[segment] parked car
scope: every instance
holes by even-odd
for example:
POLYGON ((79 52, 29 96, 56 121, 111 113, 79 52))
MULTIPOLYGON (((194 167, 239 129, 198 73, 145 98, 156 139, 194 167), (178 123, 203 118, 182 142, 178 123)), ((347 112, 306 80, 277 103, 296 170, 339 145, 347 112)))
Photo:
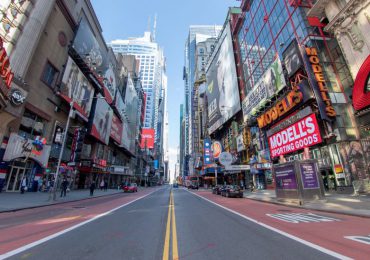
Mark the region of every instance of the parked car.
POLYGON ((186 188, 191 189, 197 189, 198 191, 199 187, 196 183, 193 183, 191 184, 186 188))
POLYGON ((242 198, 243 196, 243 191, 239 186, 235 185, 228 185, 224 187, 221 192, 221 195, 227 197, 237 197, 242 198))
POLYGON ((212 193, 218 195, 222 194, 221 193, 221 190, 222 186, 220 185, 216 185, 216 186, 212 188, 212 193))
POLYGON ((138 191, 137 184, 135 183, 131 183, 129 184, 124 184, 122 188, 123 191, 126 192, 136 192, 138 191))

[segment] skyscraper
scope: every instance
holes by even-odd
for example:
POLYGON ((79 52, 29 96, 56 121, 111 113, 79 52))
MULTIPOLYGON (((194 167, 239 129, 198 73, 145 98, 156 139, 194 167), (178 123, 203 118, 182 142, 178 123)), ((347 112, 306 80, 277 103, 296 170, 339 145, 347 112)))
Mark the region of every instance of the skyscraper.
POLYGON ((185 43, 185 57, 184 64, 185 62, 183 80, 184 78, 185 96, 184 112, 185 122, 185 143, 184 166, 184 176, 188 175, 189 167, 188 163, 190 158, 193 153, 194 141, 194 135, 197 136, 197 133, 194 133, 192 124, 194 116, 194 102, 193 98, 195 93, 194 88, 194 84, 196 80, 196 48, 198 43, 206 40, 212 37, 217 37, 222 29, 222 26, 216 25, 191 25, 189 29, 189 33, 185 43))
POLYGON ((151 32, 145 32, 143 37, 131 38, 124 40, 115 40, 107 44, 112 48, 115 53, 128 54, 134 55, 140 62, 140 76, 142 83, 143 89, 146 95, 146 102, 144 126, 143 128, 154 128, 156 131, 156 138, 158 138, 157 128, 158 122, 158 115, 159 103, 163 96, 163 85, 165 73, 165 60, 163 52, 156 42, 154 42, 151 32))

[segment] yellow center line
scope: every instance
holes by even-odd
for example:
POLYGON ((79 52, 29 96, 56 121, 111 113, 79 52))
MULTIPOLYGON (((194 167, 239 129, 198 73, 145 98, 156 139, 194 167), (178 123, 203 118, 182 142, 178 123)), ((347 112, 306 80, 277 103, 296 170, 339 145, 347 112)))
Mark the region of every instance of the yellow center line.
MULTIPOLYGON (((172 199, 170 195, 170 199, 168 213, 166 229, 165 240, 163 254, 163 260, 168 260, 169 258, 170 242, 170 238, 171 214, 171 201, 172 199)), ((171 193, 172 195, 172 190, 171 193)))
POLYGON ((170 247, 171 229, 171 225, 172 227, 172 259, 175 260, 179 259, 178 254, 178 246, 177 235, 176 224, 175 213, 174 200, 172 190, 171 190, 170 194, 170 198, 169 205, 167 221, 165 239, 163 254, 163 260, 168 260, 170 256, 170 247))
POLYGON ((173 196, 173 193, 171 192, 172 205, 171 209, 172 207, 172 255, 174 260, 178 260, 179 259, 178 254, 178 249, 177 234, 176 225, 175 212, 175 208, 173 196))

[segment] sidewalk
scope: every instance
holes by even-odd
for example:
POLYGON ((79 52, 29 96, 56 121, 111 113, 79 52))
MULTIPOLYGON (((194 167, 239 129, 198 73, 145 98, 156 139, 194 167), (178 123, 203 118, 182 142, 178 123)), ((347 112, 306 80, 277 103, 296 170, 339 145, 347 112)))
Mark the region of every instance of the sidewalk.
POLYGON ((97 188, 94 192, 94 196, 90 198, 90 191, 87 189, 83 190, 74 190, 67 193, 66 197, 60 197, 60 191, 57 192, 57 200, 55 201, 52 200, 52 193, 51 196, 51 200, 49 200, 49 192, 27 192, 23 194, 17 193, 19 192, 14 193, 10 192, 4 192, 0 193, 0 212, 6 212, 18 210, 43 206, 81 200, 110 195, 122 193, 122 190, 113 189, 109 189, 106 191, 102 191, 97 188))
POLYGON ((274 190, 259 190, 252 192, 248 191, 244 192, 244 197, 249 199, 261 201, 271 203, 284 205, 291 206, 308 209, 349 215, 365 217, 370 217, 370 195, 362 195, 356 196, 352 195, 332 194, 326 194, 325 199, 311 202, 306 202, 301 206, 296 203, 289 201, 282 201, 277 199, 274 190))

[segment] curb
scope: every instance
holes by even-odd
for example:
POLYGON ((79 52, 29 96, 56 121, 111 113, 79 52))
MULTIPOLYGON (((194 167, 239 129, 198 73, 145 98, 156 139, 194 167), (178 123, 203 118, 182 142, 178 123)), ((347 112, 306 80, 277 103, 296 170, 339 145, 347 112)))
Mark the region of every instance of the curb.
POLYGON ((346 212, 335 210, 325 209, 313 208, 309 208, 302 206, 280 202, 274 201, 268 201, 254 198, 244 197, 246 199, 272 204, 284 206, 296 208, 308 210, 313 210, 328 213, 340 214, 343 215, 352 216, 364 218, 370 218, 370 216, 365 214, 358 213, 354 213, 346 212))
POLYGON ((26 207, 13 209, 1 210, 0 209, 0 214, 3 213, 15 212, 29 209, 40 208, 49 206, 53 206, 61 204, 67 204, 65 203, 80 201, 87 200, 91 199, 104 197, 111 196, 119 194, 123 194, 124 193, 116 192, 118 193, 106 194, 97 196, 82 198, 66 201, 57 202, 49 204, 44 204, 33 206, 26 207))

